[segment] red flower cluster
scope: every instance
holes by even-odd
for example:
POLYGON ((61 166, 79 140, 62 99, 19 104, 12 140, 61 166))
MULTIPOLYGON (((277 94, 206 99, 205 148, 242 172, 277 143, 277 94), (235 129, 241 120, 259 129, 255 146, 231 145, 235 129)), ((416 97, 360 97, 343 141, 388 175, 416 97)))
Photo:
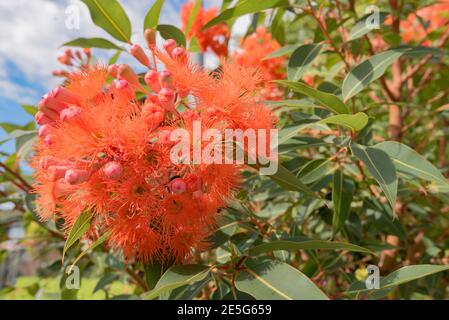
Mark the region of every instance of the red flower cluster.
POLYGON ((93 215, 89 236, 93 239, 106 232, 110 232, 109 245, 122 251, 125 258, 145 261, 174 259, 180 262, 189 257, 193 249, 200 250, 207 247, 207 238, 213 230, 220 209, 232 195, 239 182, 240 166, 232 164, 175 164, 170 159, 170 151, 175 143, 170 140, 171 131, 180 127, 191 132, 193 120, 202 120, 202 130, 213 128, 222 131, 227 128, 242 129, 270 129, 273 125, 272 114, 254 96, 261 78, 254 69, 235 64, 224 64, 218 73, 212 74, 191 63, 186 51, 172 40, 167 40, 164 52, 149 44, 154 57, 165 65, 165 70, 159 71, 151 67, 148 57, 140 46, 132 45, 131 54, 149 69, 144 78, 147 88, 128 65, 112 65, 107 69, 98 66, 70 74, 67 86, 55 88, 40 101, 36 121, 41 126, 34 160, 38 213, 42 219, 50 219, 56 215, 64 219, 68 231, 82 212, 89 210, 93 215), (107 84, 108 74, 116 79, 107 84))
MULTIPOLYGON (((217 16, 218 8, 210 8, 206 10, 200 7, 194 18, 191 27, 187 36, 190 39, 196 36, 201 52, 205 52, 210 48, 216 55, 226 57, 228 53, 228 43, 230 36, 230 32, 228 27, 224 22, 211 27, 203 31, 203 26, 217 16)), ((181 13, 182 29, 185 30, 189 21, 195 3, 191 1, 182 5, 181 13)))
MULTIPOLYGON (((407 18, 408 19, 400 21, 401 35, 402 39, 405 43, 414 42, 420 42, 424 40, 429 33, 443 27, 448 28, 449 16, 449 0, 439 0, 436 4, 419 9, 416 13, 410 13, 407 18)), ((422 43, 424 45, 431 45, 431 42, 428 40, 422 43)), ((391 17, 386 22, 386 24, 391 24, 391 17)))
POLYGON ((257 67, 261 70, 263 78, 263 84, 262 95, 267 100, 278 100, 283 98, 283 90, 277 85, 270 82, 272 80, 285 78, 285 74, 283 68, 286 58, 284 57, 278 57, 264 60, 265 57, 271 53, 281 48, 281 47, 277 41, 272 39, 271 34, 263 27, 258 27, 255 33, 252 34, 244 39, 241 46, 241 50, 234 53, 234 57, 237 63, 244 66, 248 66, 257 67))

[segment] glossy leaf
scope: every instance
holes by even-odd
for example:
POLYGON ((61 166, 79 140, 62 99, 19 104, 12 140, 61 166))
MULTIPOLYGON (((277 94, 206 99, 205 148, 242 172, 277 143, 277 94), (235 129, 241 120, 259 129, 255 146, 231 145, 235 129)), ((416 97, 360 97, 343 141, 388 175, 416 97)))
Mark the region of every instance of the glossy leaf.
POLYGON ((236 6, 231 8, 226 9, 213 19, 208 22, 203 28, 203 30, 218 24, 225 21, 245 15, 251 13, 262 11, 267 9, 285 6, 289 6, 289 0, 266 0, 262 1, 246 0, 238 2, 236 6))
MULTIPOLYGON (((352 41, 361 37, 362 37, 372 31, 372 27, 370 23, 372 18, 372 14, 368 14, 359 20, 354 26, 351 30, 348 37, 348 41, 352 41)), ((384 12, 379 12, 379 22, 380 24, 379 29, 389 14, 390 13, 384 12)))
POLYGON ((131 23, 125 11, 117 0, 82 0, 87 6, 90 12, 91 17, 94 23, 115 38, 120 41, 129 43, 131 38, 131 23))
POLYGON ((347 180, 341 170, 337 170, 334 172, 333 179, 332 197, 333 205, 333 220, 332 218, 333 233, 334 235, 338 233, 342 228, 349 215, 352 200, 355 189, 354 185, 348 178, 347 180))
POLYGON ((362 146, 351 142, 350 147, 354 155, 362 161, 366 166, 371 174, 379 184, 384 192, 394 212, 396 201, 398 184, 395 166, 394 165, 388 154, 381 150, 375 148, 362 146))
POLYGON ((333 124, 345 127, 350 129, 353 131, 359 131, 363 129, 367 125, 368 121, 368 117, 364 112, 360 112, 355 114, 344 114, 334 115, 319 121, 319 123, 333 124))
POLYGON ((246 266, 245 270, 239 273, 235 283, 238 290, 245 292, 258 299, 269 300, 327 300, 328 298, 312 281, 301 272, 288 264, 281 262, 271 261, 267 261, 262 263, 246 266))
POLYGON ((339 114, 345 114, 349 113, 347 106, 336 96, 329 93, 322 92, 312 88, 302 83, 298 82, 282 80, 277 80, 275 82, 288 87, 295 92, 305 95, 313 99, 324 108, 332 112, 339 114))
POLYGON ((153 4, 146 15, 144 21, 144 30, 149 29, 156 29, 157 25, 158 25, 159 19, 164 1, 165 0, 155 0, 153 4))
POLYGON ((310 196, 315 197, 319 197, 313 191, 302 182, 292 173, 290 171, 280 164, 278 164, 278 169, 276 174, 269 176, 282 187, 287 190, 301 192, 310 196))
POLYGON ((107 49, 124 50, 110 41, 102 38, 78 38, 76 39, 65 43, 61 46, 79 47, 84 48, 96 48, 107 49))
POLYGON ((157 26, 157 29, 160 33, 163 38, 167 40, 168 39, 172 39, 176 41, 179 46, 186 46, 186 38, 184 34, 181 30, 174 26, 162 24, 157 26))
POLYGON ((211 267, 202 265, 178 265, 170 268, 165 272, 157 283, 154 289, 148 293, 143 296, 143 298, 148 300, 153 299, 161 295, 169 292, 177 288, 202 280, 209 274, 211 267))
POLYGON ((306 44, 295 49, 290 58, 288 64, 288 68, 287 68, 289 80, 296 81, 302 78, 306 71, 309 69, 313 62, 320 52, 322 48, 322 44, 306 44))
POLYGON ((64 262, 64 258, 67 251, 69 249, 80 239, 81 239, 89 229, 91 224, 91 220, 93 216, 93 213, 89 211, 83 211, 76 220, 72 227, 66 240, 63 248, 62 259, 64 262))

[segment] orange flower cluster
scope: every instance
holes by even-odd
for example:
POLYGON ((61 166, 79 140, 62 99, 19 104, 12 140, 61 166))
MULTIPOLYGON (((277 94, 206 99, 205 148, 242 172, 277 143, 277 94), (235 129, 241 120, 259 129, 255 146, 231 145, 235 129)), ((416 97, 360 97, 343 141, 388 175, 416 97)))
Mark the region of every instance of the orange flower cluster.
POLYGON ((278 100, 283 98, 283 90, 277 85, 270 82, 272 80, 285 78, 285 74, 283 68, 286 58, 284 57, 278 57, 264 60, 265 57, 271 53, 281 48, 280 44, 272 38, 271 34, 263 27, 258 27, 255 33, 252 34, 244 39, 241 46, 241 50, 234 53, 234 57, 237 63, 243 66, 251 66, 259 68, 261 70, 263 78, 263 88, 261 93, 266 100, 278 100))
POLYGON ((92 240, 109 231, 108 243, 111 247, 120 250, 127 260, 153 261, 174 260, 181 262, 189 257, 194 249, 201 250, 207 247, 207 238, 213 231, 220 210, 232 196, 239 182, 241 166, 234 164, 185 164, 173 163, 170 158, 170 151, 175 143, 170 138, 170 133, 179 127, 192 132, 193 121, 200 119, 203 131, 212 128, 222 131, 228 128, 239 129, 270 129, 273 125, 272 113, 254 98, 260 78, 254 69, 235 64, 224 64, 219 72, 212 74, 191 63, 186 50, 169 39, 164 45, 165 50, 160 50, 149 44, 153 57, 165 65, 163 72, 150 67, 148 56, 140 46, 132 45, 131 54, 149 69, 144 79, 148 87, 141 84, 135 72, 127 65, 111 65, 108 69, 98 66, 70 74, 68 84, 54 89, 42 98, 36 118, 40 128, 34 161, 38 212, 42 219, 50 219, 56 216, 64 218, 66 230, 70 229, 81 213, 87 210, 93 213, 89 236, 92 240), (112 82, 107 83, 108 74, 114 78, 112 82))
MULTIPOLYGON (((429 33, 445 26, 448 28, 449 16, 449 0, 441 0, 436 4, 422 8, 415 13, 410 13, 406 20, 402 20, 400 24, 402 40, 406 43, 413 41, 418 42, 423 41, 429 33)), ((422 45, 430 45, 431 41, 425 41, 422 45)))
MULTIPOLYGON (((210 8, 206 10, 200 8, 193 19, 191 27, 187 36, 188 39, 197 38, 201 53, 202 52, 206 52, 209 48, 217 55, 221 57, 226 57, 228 53, 228 43, 230 36, 230 32, 228 27, 224 22, 211 27, 203 31, 203 26, 217 16, 218 8, 210 8)), ((182 29, 185 30, 189 21, 195 3, 191 1, 182 5, 181 13, 182 29)))

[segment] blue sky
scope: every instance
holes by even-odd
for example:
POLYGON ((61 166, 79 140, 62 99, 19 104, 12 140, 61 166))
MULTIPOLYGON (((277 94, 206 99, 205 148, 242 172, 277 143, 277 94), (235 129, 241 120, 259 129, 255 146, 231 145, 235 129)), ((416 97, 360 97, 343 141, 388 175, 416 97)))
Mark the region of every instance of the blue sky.
MULTIPOLYGON (((0 0, 0 122, 8 122, 18 124, 26 124, 33 118, 21 109, 20 104, 36 105, 41 96, 59 83, 60 79, 51 76, 52 71, 61 68, 57 61, 57 57, 64 51, 61 44, 79 37, 103 37, 118 42, 92 23, 86 6, 78 0, 0 0), (79 10, 80 20, 79 29, 67 29, 65 22, 67 18, 66 10, 71 6, 75 6, 79 10)), ((119 0, 128 14, 132 23, 133 31, 132 42, 143 44, 141 32, 144 16, 155 0, 119 0)), ((188 0, 165 0, 160 22, 179 25, 179 9, 181 4, 188 0)), ((233 30, 233 34, 240 35, 245 31, 250 19, 242 18, 233 30)), ((93 54, 101 60, 107 60, 115 52, 103 50, 93 50, 93 54)), ((220 6, 221 0, 203 0, 204 7, 220 6)), ((138 66, 130 57, 125 55, 118 61, 128 63, 134 66, 138 66)), ((15 144, 9 143, 0 147, 0 150, 12 152, 15 144)), ((212 64, 216 62, 210 54, 205 60, 212 64)), ((0 141, 6 136, 5 132, 0 128, 0 141)))

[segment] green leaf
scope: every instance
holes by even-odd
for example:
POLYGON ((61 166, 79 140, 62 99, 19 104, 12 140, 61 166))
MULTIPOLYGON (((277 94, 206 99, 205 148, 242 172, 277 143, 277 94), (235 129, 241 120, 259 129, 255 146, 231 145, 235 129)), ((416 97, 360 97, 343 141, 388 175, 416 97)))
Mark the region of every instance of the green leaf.
POLYGON ((303 183, 308 184, 312 183, 322 178, 327 175, 335 169, 332 165, 332 159, 314 159, 309 162, 301 168, 297 175, 303 183))
POLYGON ((336 96, 329 93, 322 92, 312 88, 302 83, 298 82, 282 80, 277 80, 273 82, 275 82, 288 87, 295 92, 300 93, 314 99, 316 103, 320 104, 323 108, 332 112, 339 114, 348 114, 349 110, 343 101, 342 101, 336 96))
MULTIPOLYGON (((372 14, 368 14, 359 20, 354 26, 351 30, 348 37, 348 41, 352 41, 361 37, 367 34, 372 30, 369 26, 369 22, 372 18, 372 14)), ((389 14, 388 12, 379 12, 379 23, 382 25, 389 14)))
POLYGON ((90 211, 83 211, 79 216, 73 225, 70 231, 63 248, 62 258, 62 262, 68 249, 72 247, 75 242, 77 241, 89 230, 93 216, 93 213, 90 211))
POLYGON ((153 4, 146 15, 144 21, 144 30, 149 29, 156 29, 157 25, 158 25, 159 19, 161 12, 162 7, 164 3, 164 0, 155 0, 153 4))
MULTIPOLYGON (((93 250, 107 240, 111 234, 110 230, 102 235, 95 241, 91 244, 86 249, 81 252, 71 265, 69 270, 75 266, 78 262, 89 250, 93 250)), ((70 270, 69 273, 71 272, 70 270)))
POLYGON ((332 222, 333 230, 333 235, 337 234, 340 231, 348 217, 350 212, 351 204, 355 187, 353 183, 351 183, 348 178, 347 180, 341 170, 336 170, 334 173, 333 180, 332 199, 334 207, 333 210, 333 218, 332 222))
POLYGON ((115 64, 119 58, 121 53, 121 51, 118 51, 109 59, 108 64, 109 65, 115 64))
POLYGON ((211 267, 202 265, 177 265, 170 268, 165 272, 157 283, 154 289, 142 297, 147 300, 153 299, 165 293, 167 293, 177 288, 202 280, 210 273, 211 267))
POLYGON ((278 169, 275 175, 268 176, 272 179, 282 187, 287 190, 301 192, 315 198, 319 198, 320 197, 316 194, 307 186, 301 181, 292 173, 286 168, 280 164, 278 164, 278 169))
POLYGON ((289 0, 266 0, 262 1, 248 0, 243 0, 234 7, 225 10, 213 19, 208 22, 203 28, 203 30, 218 24, 225 21, 245 15, 251 13, 257 12, 272 8, 287 6, 289 6, 289 0))
POLYGON ((407 146, 398 142, 392 141, 386 141, 376 145, 373 147, 383 151, 389 155, 393 162, 399 174, 405 178, 410 179, 417 178, 432 182, 436 184, 449 185, 448 181, 436 167, 414 150, 407 146))
POLYGON ((321 240, 300 240, 294 238, 290 239, 279 240, 261 244, 254 247, 249 250, 250 255, 257 255, 263 253, 280 250, 345 250, 355 252, 359 252, 371 254, 375 254, 371 250, 349 243, 338 242, 321 240))
POLYGON ((449 270, 449 265, 436 265, 424 264, 422 265, 412 265, 403 267, 399 269, 380 279, 379 289, 373 290, 367 289, 364 282, 357 282, 349 288, 348 292, 356 292, 377 291, 395 287, 405 283, 419 279, 440 272, 449 270))
POLYGON ((351 142, 350 147, 353 154, 363 162, 364 162, 369 171, 379 184, 384 192, 394 212, 397 194, 397 190, 398 184, 395 166, 394 165, 388 154, 381 150, 375 148, 362 146, 355 143, 351 142))
POLYGON ((108 285, 117 280, 118 280, 119 276, 116 274, 110 273, 106 273, 98 282, 95 287, 93 291, 93 293, 105 288, 108 285))
POLYGON ((161 24, 157 26, 157 29, 160 33, 163 38, 167 40, 168 39, 174 39, 177 43, 178 45, 186 47, 186 39, 184 34, 181 30, 174 26, 161 24))
POLYGON ((120 41, 129 43, 131 36, 131 23, 125 11, 117 0, 82 0, 87 6, 90 12, 91 17, 94 23, 115 38, 120 41))
POLYGON ((193 9, 190 14, 189 19, 186 26, 184 33, 187 37, 189 34, 190 30, 192 26, 196 16, 199 10, 201 9, 202 5, 202 0, 195 0, 194 6, 193 9))
POLYGON ((82 48, 96 48, 107 49, 124 50, 108 40, 101 38, 78 38, 76 39, 65 43, 61 46, 81 47, 82 48))
POLYGON ((266 60, 279 57, 286 55, 289 55, 294 52, 298 45, 287 45, 285 46, 280 48, 272 52, 262 59, 262 60, 266 60))
POLYGON ((238 290, 245 292, 253 296, 257 299, 266 300, 327 300, 328 298, 310 279, 298 270, 283 262, 271 261, 267 261, 251 265, 247 264, 246 269, 238 274, 235 284, 238 290))
POLYGON ((38 109, 36 106, 30 105, 21 105, 22 109, 27 113, 33 116, 37 113, 38 109))
POLYGON ((403 55, 406 49, 393 49, 374 55, 357 66, 350 71, 345 78, 343 83, 342 94, 344 101, 347 101, 361 91, 372 82, 376 80, 382 76, 390 65, 391 65, 399 58, 403 55))
POLYGON ((291 56, 288 63, 288 79, 294 81, 300 80, 305 73, 310 67, 315 58, 317 57, 320 52, 322 48, 322 44, 307 44, 302 46, 301 46, 294 51, 291 56))
POLYGON ((319 123, 333 124, 346 127, 354 131, 359 131, 365 127, 368 122, 368 117, 364 112, 360 112, 355 114, 342 114, 331 116, 319 121, 319 123))
POLYGON ((13 131, 7 136, 1 140, 0 139, 0 144, 2 144, 13 139, 18 139, 22 138, 27 139, 36 136, 37 132, 36 130, 22 130, 18 129, 20 130, 15 130, 13 131))

